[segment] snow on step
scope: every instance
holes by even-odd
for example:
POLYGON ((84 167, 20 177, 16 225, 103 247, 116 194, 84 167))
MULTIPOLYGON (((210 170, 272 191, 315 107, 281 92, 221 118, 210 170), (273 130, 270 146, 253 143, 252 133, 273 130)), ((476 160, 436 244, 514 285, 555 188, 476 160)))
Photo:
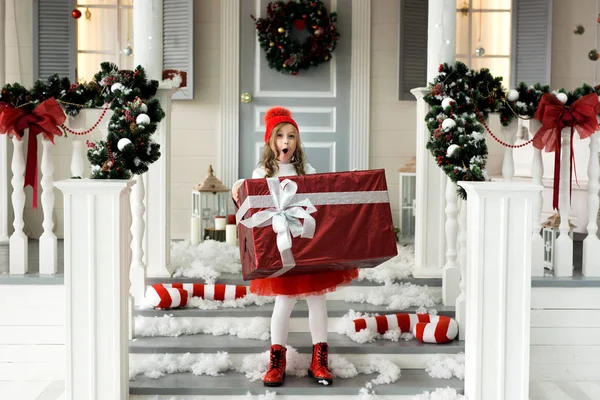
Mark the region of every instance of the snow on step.
MULTIPOLYGON (((249 392, 253 395, 265 394, 266 389, 260 380, 251 382, 242 374, 229 371, 222 376, 198 376, 188 373, 169 374, 157 379, 153 379, 142 376, 138 376, 130 382, 130 395, 146 395, 179 396, 201 396, 202 399, 207 399, 211 396, 218 396, 222 399, 233 399, 233 396, 245 396, 249 392)), ((341 396, 345 399, 354 397, 358 398, 359 393, 377 374, 360 374, 352 378, 345 379, 339 378, 335 379, 333 385, 326 387, 319 385, 307 377, 300 378, 288 375, 283 386, 269 390, 277 393, 276 399, 294 398, 305 399, 309 396, 313 400, 325 395, 329 399, 333 396, 341 396)), ((373 386, 375 393, 391 399, 399 399, 403 397, 388 397, 392 396, 404 396, 408 399, 425 391, 448 387, 456 389, 459 393, 463 393, 464 387, 463 381, 455 378, 449 380, 432 378, 424 370, 405 369, 398 380, 393 383, 373 386)), ((139 397, 131 397, 131 399, 142 399, 139 397)))

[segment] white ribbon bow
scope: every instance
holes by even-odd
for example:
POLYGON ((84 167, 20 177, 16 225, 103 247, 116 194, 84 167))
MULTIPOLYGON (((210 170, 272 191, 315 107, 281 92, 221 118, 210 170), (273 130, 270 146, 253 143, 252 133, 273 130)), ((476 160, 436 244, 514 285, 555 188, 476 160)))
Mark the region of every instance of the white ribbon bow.
POLYGON ((277 235, 277 246, 283 261, 283 268, 269 277, 279 276, 295 266, 295 261, 291 252, 292 244, 292 237, 313 238, 316 226, 316 221, 310 214, 316 211, 316 209, 310 200, 306 198, 298 202, 292 203, 298 187, 296 183, 288 179, 279 182, 278 177, 267 178, 268 187, 275 206, 271 208, 255 213, 251 218, 241 221, 242 224, 250 228, 272 225, 274 231, 277 235), (304 218, 304 224, 299 220, 304 218))

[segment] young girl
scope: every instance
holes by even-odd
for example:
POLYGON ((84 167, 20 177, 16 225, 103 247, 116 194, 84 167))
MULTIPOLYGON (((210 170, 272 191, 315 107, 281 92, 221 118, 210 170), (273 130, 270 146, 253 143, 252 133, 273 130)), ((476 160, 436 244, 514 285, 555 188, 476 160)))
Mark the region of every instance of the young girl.
MULTIPOLYGON (((285 277, 250 280, 250 291, 258 295, 269 296, 276 296, 271 322, 271 334, 270 363, 264 378, 265 386, 279 386, 283 384, 286 366, 286 347, 289 328, 289 320, 295 304, 298 298, 305 298, 309 311, 309 324, 313 345, 312 359, 308 374, 317 381, 332 384, 333 376, 328 366, 327 324, 326 293, 335 290, 337 286, 347 283, 358 277, 358 270, 348 271, 336 271, 285 277)), ((298 126, 289 110, 282 107, 273 107, 267 111, 264 118, 266 127, 264 149, 259 167, 253 171, 252 178, 266 178, 270 177, 311 174, 316 172, 312 166, 305 162, 305 154, 301 144, 298 126)), ((232 193, 234 201, 238 203, 238 192, 243 179, 233 185, 232 193)))

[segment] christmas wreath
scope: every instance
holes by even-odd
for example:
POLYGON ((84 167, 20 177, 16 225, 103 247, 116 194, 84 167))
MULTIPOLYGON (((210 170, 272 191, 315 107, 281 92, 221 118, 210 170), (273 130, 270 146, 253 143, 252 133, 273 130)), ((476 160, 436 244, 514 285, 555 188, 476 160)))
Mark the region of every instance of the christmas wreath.
POLYGON ((295 75, 300 71, 330 61, 340 35, 336 28, 337 13, 329 13, 322 1, 316 0, 300 0, 298 1, 274 1, 267 4, 267 16, 263 18, 253 18, 258 32, 258 38, 260 46, 265 52, 269 67, 278 71, 295 75), (292 31, 294 27, 299 31, 307 30, 309 35, 305 40, 301 41, 292 37, 292 31))
MULTIPOLYGON (((485 181, 489 180, 485 169, 488 151, 485 139, 486 130, 496 140, 507 147, 522 147, 532 142, 537 149, 555 150, 546 143, 552 132, 540 136, 538 144, 533 139, 515 146, 503 142, 490 131, 486 124, 489 113, 498 113, 502 126, 508 126, 515 118, 542 119, 538 106, 541 102, 550 103, 565 111, 573 110, 574 104, 588 95, 593 94, 600 95, 600 85, 593 87, 586 84, 568 93, 562 89, 550 92, 549 86, 537 83, 529 86, 523 83, 508 91, 502 87, 502 78, 492 76, 486 67, 478 71, 470 69, 463 63, 457 61, 454 66, 440 64, 439 73, 428 86, 429 92, 423 98, 430 106, 430 111, 425 118, 430 135, 426 146, 434 157, 437 164, 453 182, 464 181, 485 181)), ((458 193, 461 198, 465 198, 466 194, 462 188, 458 186, 458 193)), ((583 130, 577 125, 580 136, 585 137, 589 132, 582 134, 583 130)), ((555 126, 560 133, 560 118, 555 126)), ((600 111, 600 104, 596 110, 600 111)))

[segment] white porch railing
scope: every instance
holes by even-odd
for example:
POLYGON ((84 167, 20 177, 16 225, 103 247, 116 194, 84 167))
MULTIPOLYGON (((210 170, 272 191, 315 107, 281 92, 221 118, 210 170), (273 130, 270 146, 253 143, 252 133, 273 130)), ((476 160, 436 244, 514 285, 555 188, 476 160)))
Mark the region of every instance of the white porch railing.
MULTIPOLYGON (((68 137, 56 137, 54 145, 40 136, 36 139, 42 141, 43 151, 39 161, 41 184, 40 189, 42 222, 43 232, 39 239, 39 274, 52 275, 58 273, 56 227, 53 221, 55 211, 54 184, 55 180, 77 177, 84 178, 89 177, 90 166, 85 155, 86 149, 85 142, 105 138, 107 134, 107 125, 113 113, 109 110, 94 130, 83 136, 68 133, 68 137), (70 164, 70 175, 57 176, 54 171, 64 171, 70 164)), ((13 176, 11 181, 12 187, 11 199, 14 218, 12 222, 14 230, 9 239, 9 274, 27 274, 30 268, 28 264, 28 238, 24 231, 25 223, 24 214, 26 210, 26 193, 24 188, 25 158, 24 150, 27 133, 21 142, 14 137, 7 142, 12 143, 13 153, 10 170, 13 176)), ((143 298, 146 273, 143 258, 144 252, 142 239, 145 232, 144 214, 145 206, 144 186, 137 176, 137 181, 131 197, 131 207, 133 216, 131 245, 133 256, 131 273, 132 283, 132 293, 138 300, 143 298)), ((75 117, 68 117, 65 125, 78 133, 87 130, 99 120, 103 109, 84 109, 75 117)))

